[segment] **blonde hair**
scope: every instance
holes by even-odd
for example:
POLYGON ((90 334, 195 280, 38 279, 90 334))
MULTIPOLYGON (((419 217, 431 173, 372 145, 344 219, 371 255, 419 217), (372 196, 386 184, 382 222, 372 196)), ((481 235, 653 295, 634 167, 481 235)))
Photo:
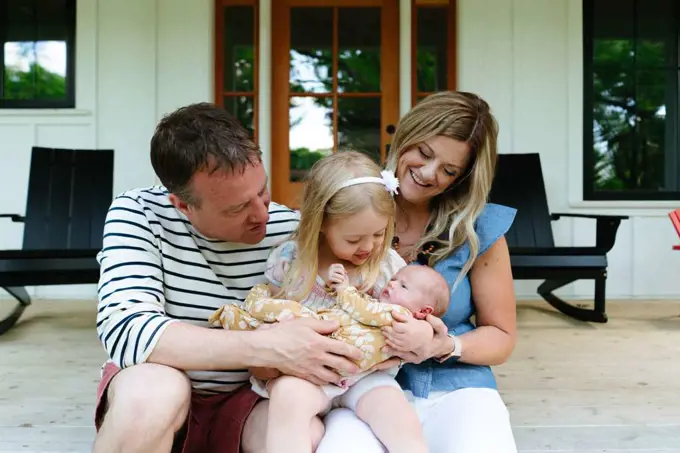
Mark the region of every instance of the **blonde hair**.
POLYGON ((491 187, 496 166, 498 125, 486 101, 473 93, 452 91, 444 91, 429 95, 413 107, 398 123, 386 164, 387 168, 396 172, 402 154, 417 145, 440 135, 469 144, 470 160, 467 168, 451 186, 432 200, 430 218, 424 235, 416 245, 414 250, 419 250, 426 242, 440 245, 429 255, 428 264, 432 266, 468 241, 470 254, 457 280, 456 285, 471 268, 479 252, 479 240, 474 228, 475 222, 485 206, 491 187))
POLYGON ((401 268, 398 272, 421 272, 423 275, 414 275, 413 278, 417 285, 420 285, 421 291, 425 294, 426 298, 425 303, 430 301, 433 308, 433 315, 439 317, 443 316, 447 312, 450 300, 450 295, 448 283, 444 277, 440 273, 428 266, 419 264, 413 264, 401 268))
POLYGON ((291 291, 300 279, 304 279, 303 285, 293 296, 297 301, 302 300, 309 295, 318 274, 318 254, 321 230, 325 223, 356 214, 371 206, 377 214, 387 217, 388 221, 384 239, 381 249, 371 255, 365 263, 358 267, 361 284, 358 289, 363 292, 373 287, 380 273, 380 265, 386 256, 391 245, 394 232, 395 201, 390 192, 381 183, 363 183, 343 188, 339 187, 352 178, 369 176, 380 177, 380 167, 364 154, 354 151, 340 151, 318 161, 313 165, 303 189, 300 222, 292 237, 297 243, 297 255, 285 277, 281 289, 285 292, 291 291))
POLYGON ((436 271, 433 270, 432 279, 430 287, 430 294, 433 300, 434 300, 433 315, 439 317, 443 316, 447 312, 450 300, 450 289, 446 280, 443 276, 436 271))

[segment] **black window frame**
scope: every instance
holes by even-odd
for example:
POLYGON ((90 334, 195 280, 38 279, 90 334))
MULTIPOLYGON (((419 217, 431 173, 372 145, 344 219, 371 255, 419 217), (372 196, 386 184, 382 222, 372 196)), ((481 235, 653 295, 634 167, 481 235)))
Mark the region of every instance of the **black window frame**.
MULTIPOLYGON (((593 151, 593 73, 594 15, 593 11, 596 0, 582 0, 582 28, 583 62, 583 151, 583 166, 582 170, 583 180, 583 192, 582 196, 584 201, 669 201, 680 200, 680 185, 676 191, 610 190, 595 190, 595 162, 593 151)), ((677 161, 680 162, 680 95, 678 95, 678 105, 674 113, 675 120, 669 119, 668 123, 677 125, 674 132, 677 161)), ((678 57, 678 65, 680 65, 680 2, 674 2, 675 31, 678 57)), ((637 16, 634 12, 634 40, 637 41, 637 16)), ((676 89, 676 93, 680 92, 680 68, 679 66, 676 89)), ((680 183, 680 165, 678 165, 677 174, 677 179, 680 183)), ((645 0, 633 0, 634 9, 639 1, 645 0)))
MULTIPOLYGON (((7 34, 7 15, 4 11, 0 11, 0 110, 5 109, 74 109, 76 106, 75 85, 76 81, 76 64, 75 60, 76 52, 76 16, 77 0, 65 0, 66 4, 67 18, 66 24, 67 29, 66 48, 66 95, 64 99, 55 100, 41 99, 5 99, 4 94, 5 60, 4 50, 7 34)), ((11 0, 7 0, 5 4, 8 9, 11 0)))

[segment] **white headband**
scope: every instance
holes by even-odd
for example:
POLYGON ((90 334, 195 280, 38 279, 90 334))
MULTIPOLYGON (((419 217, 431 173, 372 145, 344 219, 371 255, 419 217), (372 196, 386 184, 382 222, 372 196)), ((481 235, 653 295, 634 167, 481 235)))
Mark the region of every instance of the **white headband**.
POLYGON ((359 177, 348 180, 343 183, 340 187, 340 189, 359 184, 366 183, 376 183, 383 184, 388 191, 394 196, 398 193, 399 182, 395 175, 389 171, 385 170, 381 172, 381 177, 359 177))

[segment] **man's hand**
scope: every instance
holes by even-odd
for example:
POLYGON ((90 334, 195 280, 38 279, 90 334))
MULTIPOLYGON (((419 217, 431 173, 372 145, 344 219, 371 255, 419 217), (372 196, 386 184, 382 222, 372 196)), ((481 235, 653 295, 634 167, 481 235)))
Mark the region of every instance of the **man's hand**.
POLYGON ((342 264, 333 264, 329 267, 328 276, 328 285, 336 291, 339 291, 349 286, 349 279, 347 274, 342 264))
POLYGON ((322 321, 310 318, 305 318, 284 322, 267 329, 254 331, 252 335, 258 335, 254 349, 254 353, 258 355, 258 362, 262 363, 261 367, 276 368, 284 374, 296 376, 310 381, 318 385, 332 383, 338 385, 343 378, 336 370, 354 374, 358 372, 359 368, 352 360, 359 361, 363 356, 361 350, 340 341, 323 336, 335 331, 339 327, 337 322, 329 321, 322 321))

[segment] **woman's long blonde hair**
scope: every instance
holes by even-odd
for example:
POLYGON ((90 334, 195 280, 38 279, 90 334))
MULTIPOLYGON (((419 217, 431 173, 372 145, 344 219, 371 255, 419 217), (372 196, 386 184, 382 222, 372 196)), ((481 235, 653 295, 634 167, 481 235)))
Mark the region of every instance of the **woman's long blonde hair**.
POLYGON ((381 183, 363 183, 343 188, 339 187, 350 179, 367 176, 380 177, 381 168, 364 154, 354 151, 340 151, 316 162, 313 166, 304 187, 299 226, 291 238, 297 242, 297 255, 285 277, 281 289, 300 302, 309 295, 319 271, 318 259, 321 231, 325 223, 356 214, 371 206, 376 213, 387 217, 387 226, 383 246, 358 268, 361 284, 357 289, 365 291, 373 287, 380 273, 380 266, 390 247, 394 232, 395 201, 390 192, 381 183), (296 286, 301 279, 305 279, 299 290, 296 286))
POLYGON ((437 136, 445 136, 468 144, 470 152, 469 164, 465 170, 446 191, 434 198, 431 203, 431 214, 425 234, 415 246, 418 251, 425 243, 436 243, 440 245, 428 258, 430 267, 468 241, 470 250, 470 255, 459 276, 459 280, 469 271, 479 252, 479 240, 474 229, 475 222, 485 206, 492 184, 497 158, 497 144, 498 126, 487 102, 473 93, 454 91, 433 93, 415 105, 398 123, 386 164, 387 168, 397 173, 397 166, 403 153, 424 142, 437 136))

